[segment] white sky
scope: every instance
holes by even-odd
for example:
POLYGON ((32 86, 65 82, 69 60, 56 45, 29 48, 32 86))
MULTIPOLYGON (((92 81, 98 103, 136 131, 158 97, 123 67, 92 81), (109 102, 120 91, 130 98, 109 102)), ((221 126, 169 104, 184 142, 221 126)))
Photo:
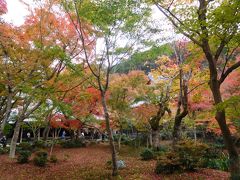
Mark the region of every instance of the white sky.
MULTIPOLYGON (((7 4, 8 11, 7 14, 3 15, 2 17, 8 22, 13 23, 13 24, 18 26, 19 25, 23 24, 24 22, 24 17, 28 14, 28 10, 26 8, 23 4, 18 1, 20 0, 6 0, 7 4)), ((28 0, 27 2, 32 2, 32 0, 28 0)))
MULTIPOLYGON (((8 13, 2 16, 2 18, 6 19, 4 20, 15 25, 18 26, 24 23, 24 17, 29 14, 28 13, 27 7, 18 0, 6 0, 7 3, 8 13)), ((180 37, 175 34, 173 29, 171 25, 169 25, 169 23, 166 17, 154 6, 153 9, 153 13, 152 17, 154 21, 155 20, 157 21, 153 24, 157 24, 155 25, 162 29, 162 32, 156 34, 156 37, 151 37, 154 39, 159 39, 161 43, 169 41, 168 38, 176 37, 174 38, 176 39, 180 39, 180 37)), ((31 4, 32 2, 33 4, 33 0, 23 0, 26 2, 31 4)))

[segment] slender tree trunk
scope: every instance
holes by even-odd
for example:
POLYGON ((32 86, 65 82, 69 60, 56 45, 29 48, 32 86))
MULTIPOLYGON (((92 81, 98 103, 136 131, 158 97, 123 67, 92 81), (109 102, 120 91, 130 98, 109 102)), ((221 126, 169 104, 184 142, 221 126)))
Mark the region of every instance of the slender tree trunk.
POLYGON ((151 148, 153 146, 152 133, 151 131, 149 134, 149 144, 151 148))
POLYGON ((21 118, 17 120, 16 125, 14 129, 14 133, 12 138, 10 148, 10 152, 9 157, 11 158, 15 158, 16 148, 16 146, 19 135, 20 130, 21 118))
POLYGON ((41 140, 40 135, 40 130, 39 128, 37 132, 38 132, 37 140, 40 141, 41 140))
POLYGON ((118 148, 120 151, 121 145, 122 134, 119 135, 118 144, 118 148))
POLYGON ((160 132, 159 128, 157 129, 152 130, 152 145, 154 149, 159 149, 160 147, 160 132))
POLYGON ((43 140, 46 141, 48 139, 50 130, 50 124, 48 124, 47 127, 44 128, 43 135, 43 140))
POLYGON ((197 137, 196 126, 194 124, 194 137, 195 143, 197 141, 197 137))
POLYGON ((107 131, 108 131, 109 141, 112 152, 112 162, 113 168, 112 175, 115 176, 118 174, 117 162, 116 151, 113 138, 112 130, 110 126, 110 120, 108 111, 106 101, 105 92, 102 91, 101 94, 102 106, 103 106, 105 118, 107 131))
POLYGON ((37 131, 35 129, 33 132, 33 136, 34 142, 37 141, 37 131))
POLYGON ((9 93, 7 100, 7 104, 6 111, 1 124, 1 131, 4 132, 4 128, 9 117, 11 112, 12 104, 12 100, 13 96, 12 93, 9 93))
POLYGON ((22 143, 23 130, 23 128, 21 128, 20 139, 20 143, 22 143))

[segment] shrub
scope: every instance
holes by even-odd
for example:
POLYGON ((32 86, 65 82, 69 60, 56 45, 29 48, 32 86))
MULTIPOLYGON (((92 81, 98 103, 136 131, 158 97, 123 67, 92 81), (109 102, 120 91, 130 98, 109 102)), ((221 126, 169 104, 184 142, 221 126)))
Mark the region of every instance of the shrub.
POLYGON ((178 142, 174 149, 177 154, 178 152, 178 154, 184 170, 193 170, 198 167, 202 167, 204 162, 204 161, 203 157, 206 155, 208 147, 209 146, 205 144, 200 142, 196 142, 192 140, 186 140, 178 142))
POLYGON ((0 147, 0 155, 3 154, 7 154, 9 152, 9 148, 7 147, 4 148, 0 147))
POLYGON ((156 167, 155 172, 159 174, 160 173, 166 173, 166 174, 175 172, 176 171, 193 170, 199 167, 203 167, 204 159, 205 156, 207 152, 208 147, 206 144, 199 142, 195 142, 191 140, 185 140, 177 143, 174 147, 174 149, 161 153, 160 154, 158 158, 156 167))
POLYGON ((42 167, 46 165, 47 161, 48 153, 45 151, 39 151, 35 153, 35 156, 33 160, 35 165, 38 166, 42 167))
POLYGON ((204 167, 215 169, 217 169, 223 171, 228 171, 229 165, 229 159, 228 155, 227 155, 223 153, 219 156, 214 158, 207 159, 209 158, 204 159, 207 161, 205 161, 205 165, 204 167))
POLYGON ((64 148, 71 148, 82 147, 86 147, 86 145, 83 141, 79 139, 74 139, 76 140, 68 140, 61 142, 61 146, 64 148))
POLYGON ((19 151, 32 151, 33 150, 33 146, 29 143, 27 142, 23 142, 19 144, 18 148, 19 146, 18 150, 19 148, 19 151))
POLYGON ((53 163, 57 163, 58 160, 56 155, 52 155, 50 158, 50 162, 53 163))
POLYGON ((155 173, 159 174, 161 173, 170 174, 174 172, 179 171, 181 170, 181 166, 182 164, 178 155, 178 154, 172 151, 168 151, 170 152, 167 152, 158 157, 157 163, 156 166, 155 173))
POLYGON ((154 153, 151 149, 147 148, 145 148, 141 153, 140 155, 143 161, 144 160, 150 160, 154 158, 154 153))
POLYGON ((27 163, 29 160, 30 155, 31 157, 31 151, 25 150, 21 150, 23 151, 20 151, 17 158, 17 162, 23 164, 23 163, 27 163))
POLYGON ((45 147, 45 142, 41 140, 37 141, 36 140, 33 144, 34 148, 40 149, 45 147))

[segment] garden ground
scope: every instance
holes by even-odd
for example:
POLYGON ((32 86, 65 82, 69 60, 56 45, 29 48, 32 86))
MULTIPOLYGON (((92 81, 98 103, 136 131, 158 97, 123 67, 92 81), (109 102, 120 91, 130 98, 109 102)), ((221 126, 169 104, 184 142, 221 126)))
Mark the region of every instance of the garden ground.
MULTIPOLYGON (((56 164, 49 162, 46 167, 42 168, 34 166, 32 162, 25 164, 20 164, 16 163, 16 160, 10 160, 7 155, 0 155, 0 180, 25 180, 51 179, 75 180, 73 179, 84 180, 92 180, 111 179, 111 167, 107 166, 107 161, 111 159, 109 146, 105 144, 98 144, 96 145, 90 145, 85 148, 64 149, 59 147, 56 147, 53 154, 57 155, 58 161, 56 164)), ((141 161, 139 157, 139 150, 125 146, 123 146, 119 154, 119 159, 124 160, 127 166, 126 168, 119 171, 119 176, 113 179, 142 180, 166 180, 191 180, 196 179, 207 180, 221 180, 228 179, 230 173, 209 169, 201 169, 195 172, 167 175, 155 175, 154 170, 156 161, 141 161)))

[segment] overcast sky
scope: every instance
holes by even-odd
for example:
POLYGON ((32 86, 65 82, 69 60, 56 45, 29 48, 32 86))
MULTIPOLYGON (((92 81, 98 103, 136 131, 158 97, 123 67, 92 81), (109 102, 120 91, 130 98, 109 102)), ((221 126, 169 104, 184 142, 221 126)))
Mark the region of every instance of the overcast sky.
MULTIPOLYGON (((6 0, 8 9, 8 13, 2 16, 6 21, 18 26, 24 23, 24 18, 27 14, 28 16, 28 11, 25 5, 24 5, 18 0, 6 0)), ((152 18, 155 20, 157 20, 156 25, 163 30, 162 31, 162 32, 157 34, 155 38, 154 39, 156 38, 163 42, 169 41, 167 39, 174 36, 175 38, 179 39, 179 38, 174 32, 172 26, 169 25, 169 23, 162 13, 154 6, 153 9, 153 14, 152 18)), ((28 3, 29 3, 33 2, 33 0, 23 0, 28 3)))
MULTIPOLYGON (((3 15, 3 18, 8 22, 10 22, 14 24, 15 25, 19 25, 23 24, 24 20, 24 18, 28 13, 27 9, 25 7, 22 3, 19 2, 19 0, 6 0, 7 4, 8 11, 7 14, 3 15)), ((31 0, 27 0, 30 2, 31 2, 31 0)))

